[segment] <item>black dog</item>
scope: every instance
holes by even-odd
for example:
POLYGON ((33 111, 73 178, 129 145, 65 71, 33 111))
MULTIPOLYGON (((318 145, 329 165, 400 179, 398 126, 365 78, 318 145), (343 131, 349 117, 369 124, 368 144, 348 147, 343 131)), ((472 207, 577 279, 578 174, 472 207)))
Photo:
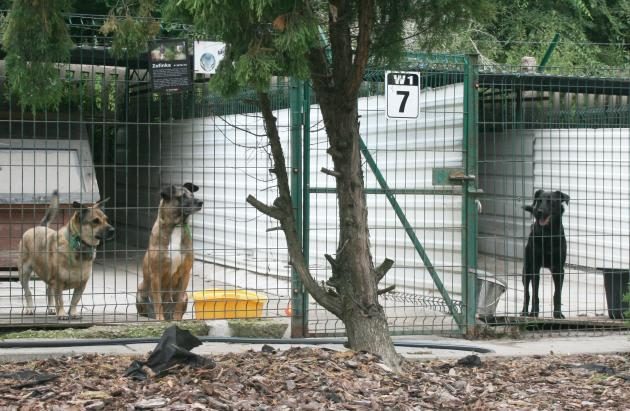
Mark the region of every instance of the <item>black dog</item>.
POLYGON ((532 225, 525 251, 523 274, 522 278, 525 292, 523 309, 521 315, 537 317, 539 313, 539 295, 540 273, 541 268, 547 268, 551 271, 554 284, 553 311, 554 318, 560 319, 565 318, 561 310, 561 295, 564 276, 564 269, 567 253, 567 244, 562 221, 564 210, 562 203, 569 203, 569 196, 559 191, 547 192, 543 190, 537 190, 534 195, 534 200, 532 206, 523 206, 524 210, 530 212, 536 220, 532 225), (531 312, 527 313, 530 299, 529 288, 530 281, 532 285, 532 299, 531 312))

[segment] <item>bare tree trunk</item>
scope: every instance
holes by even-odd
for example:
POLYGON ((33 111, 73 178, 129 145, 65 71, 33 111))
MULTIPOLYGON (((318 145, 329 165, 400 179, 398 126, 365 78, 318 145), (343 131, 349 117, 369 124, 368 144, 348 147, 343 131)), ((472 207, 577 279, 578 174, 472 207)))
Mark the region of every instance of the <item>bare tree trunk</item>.
POLYGON ((313 87, 320 107, 329 141, 328 154, 332 157, 335 169, 328 173, 335 177, 339 209, 339 242, 335 257, 326 256, 332 268, 332 276, 327 283, 335 289, 341 300, 342 311, 339 317, 345 324, 350 347, 356 350, 364 350, 381 356, 385 363, 399 372, 401 358, 396 352, 388 328, 385 312, 378 300, 378 295, 391 289, 378 291, 378 283, 392 266, 393 261, 386 259, 379 267, 375 268, 370 250, 367 207, 361 163, 358 105, 358 96, 369 55, 370 42, 376 12, 374 0, 359 0, 356 5, 347 0, 331 0, 329 4, 329 47, 332 59, 328 60, 324 47, 312 49, 309 55, 309 62, 313 87), (358 34, 353 48, 352 29, 358 20, 358 34))
MULTIPOLYGON (((335 288, 340 296, 343 305, 341 318, 345 325, 350 347, 356 350, 364 350, 381 356, 389 366, 399 370, 400 358, 396 352, 389 333, 385 312, 378 300, 378 283, 384 276, 383 268, 377 270, 374 265, 370 249, 367 206, 362 168, 362 159, 359 146, 359 130, 357 100, 352 101, 346 106, 339 104, 339 96, 334 92, 328 95, 323 90, 318 97, 330 143, 329 153, 332 157, 335 167, 336 188, 339 208, 339 242, 335 258, 326 256, 332 267, 332 275, 328 283, 335 288)), ((391 266, 391 260, 386 260, 384 267, 385 272, 391 266)))
POLYGON ((378 302, 377 284, 392 264, 388 259, 381 269, 375 269, 370 255, 367 224, 367 212, 361 167, 361 158, 358 143, 358 130, 356 102, 350 106, 350 111, 338 119, 332 118, 346 141, 340 145, 344 147, 334 165, 339 174, 337 187, 339 194, 341 244, 337 251, 337 258, 326 256, 333 267, 332 276, 329 282, 334 291, 322 287, 313 278, 306 264, 297 233, 290 197, 290 192, 285 162, 276 123, 267 94, 259 93, 259 100, 274 162, 273 172, 277 177, 279 194, 272 207, 262 204, 252 196, 248 197, 248 202, 260 211, 278 220, 285 235, 291 261, 306 288, 316 301, 343 321, 346 327, 350 347, 356 350, 364 350, 382 357, 383 361, 395 371, 400 371, 400 358, 396 352, 388 331, 384 310, 378 302), (345 118, 345 123, 337 123, 345 118))
POLYGON ((274 172, 278 179, 279 196, 270 207, 249 196, 248 202, 262 212, 279 220, 287 241, 291 262, 308 291, 317 302, 344 322, 350 347, 356 350, 365 350, 381 357, 385 363, 395 371, 400 373, 401 357, 397 354, 389 332, 385 312, 378 300, 379 294, 392 288, 379 291, 377 286, 394 262, 387 259, 376 269, 374 265, 370 249, 366 198, 361 164, 362 160, 359 145, 358 94, 367 62, 375 12, 374 0, 359 0, 357 10, 348 0, 332 0, 330 4, 329 27, 332 61, 327 60, 324 50, 320 48, 312 49, 309 58, 314 90, 320 105, 329 143, 328 154, 333 158, 334 170, 326 173, 336 178, 339 210, 339 243, 334 257, 327 254, 326 258, 332 267, 332 275, 326 288, 317 283, 311 275, 305 262, 295 226, 285 162, 276 125, 267 94, 259 92, 259 99, 274 162, 274 172), (351 29, 356 11, 358 15, 359 29, 355 50, 352 45, 351 29))
POLYGON ((299 238, 297 234, 297 229, 293 211, 285 158, 282 148, 275 117, 273 114, 268 94, 264 93, 258 93, 259 101, 268 139, 270 144, 274 167, 271 171, 277 176, 278 190, 278 196, 272 206, 264 204, 251 195, 247 197, 247 202, 261 212, 279 221, 286 238, 291 263, 298 273, 305 287, 318 303, 338 317, 341 312, 341 303, 338 298, 327 293, 327 291, 316 282, 309 272, 304 256, 299 238))

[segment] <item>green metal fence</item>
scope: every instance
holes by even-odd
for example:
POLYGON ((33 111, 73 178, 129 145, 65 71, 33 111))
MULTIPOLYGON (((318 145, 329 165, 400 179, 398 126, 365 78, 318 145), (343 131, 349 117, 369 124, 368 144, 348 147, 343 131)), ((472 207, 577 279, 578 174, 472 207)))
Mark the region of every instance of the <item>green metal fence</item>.
MULTIPOLYGON (((422 73, 422 116, 416 121, 391 122, 384 119, 382 76, 377 70, 366 77, 365 94, 359 101, 367 186, 372 205, 370 224, 375 260, 386 257, 397 261, 388 279, 397 288, 383 299, 393 333, 517 333, 526 330, 624 330, 628 306, 622 299, 627 290, 630 248, 628 241, 630 182, 627 177, 630 166, 628 116, 630 85, 624 70, 610 70, 608 77, 587 77, 564 69, 547 67, 545 74, 523 72, 521 67, 504 67, 502 71, 487 72, 479 67, 474 56, 452 56, 410 55, 410 67, 422 73), (536 190, 561 191, 570 196, 563 219, 567 250, 563 268, 549 267, 549 259, 563 258, 554 239, 562 236, 557 232, 536 232, 534 241, 542 246, 530 257, 544 265, 537 273, 525 273, 525 250, 534 219, 522 207, 533 203, 536 190), (540 307, 534 310, 530 303, 527 315, 523 315, 525 294, 524 278, 537 279, 540 307), (556 308, 553 295, 560 271, 564 272, 556 308), (442 98, 457 100, 458 108, 441 103, 442 98), (446 119, 455 113, 461 116, 458 124, 446 119)), ((310 182, 303 184, 311 197, 306 209, 331 209, 304 221, 309 232, 309 253, 314 270, 325 280, 327 267, 320 256, 336 246, 334 213, 331 183, 316 172, 327 163, 316 153, 326 148, 319 131, 310 135, 310 182)), ((308 316, 308 332, 316 336, 343 333, 343 325, 312 304, 308 316)))
POLYGON ((582 76, 578 71, 547 67, 544 74, 525 72, 519 67, 505 67, 502 72, 481 73, 479 77, 479 186, 483 191, 481 201, 483 208, 478 227, 478 267, 485 276, 480 281, 484 302, 479 304, 480 317, 491 327, 533 330, 623 329, 628 305, 623 303, 622 296, 627 290, 630 248, 628 233, 630 185, 627 174, 630 168, 628 114, 630 87, 627 69, 611 70, 603 77, 582 76), (561 218, 564 234, 548 221, 561 221, 559 216, 547 221, 543 215, 534 218, 522 206, 537 205, 537 190, 565 193, 570 199, 562 204, 564 212, 561 218), (527 315, 523 315, 526 289, 522 281, 523 273, 537 269, 525 268, 528 257, 534 268, 543 263, 539 279, 540 309, 536 310, 529 304, 527 315), (536 251, 527 255, 526 248, 531 232, 536 251), (566 241, 566 258, 559 241, 563 236, 566 241), (554 305, 554 294, 557 288, 562 290, 554 305), (503 294, 492 294, 498 287, 503 294))
MULTIPOLYGON (((473 56, 409 53, 405 63, 387 70, 420 72, 419 117, 404 122, 385 119, 384 69, 368 69, 358 103, 372 251, 375 262, 388 258, 395 261, 383 284, 396 288, 381 297, 393 334, 474 334, 481 328, 503 332, 506 328, 621 329, 624 306, 620 299, 630 266, 630 144, 627 73, 619 70, 605 77, 574 76, 549 66, 544 73, 523 73, 516 67, 494 72, 483 71, 473 56), (568 249, 561 306, 566 319, 553 319, 553 275, 542 272, 540 289, 541 307, 538 318, 522 317, 524 251, 532 219, 521 207, 532 203, 537 189, 565 191, 570 197, 563 219, 568 249)), ((240 315, 271 319, 291 327, 285 332, 294 336, 343 335, 343 324, 308 298, 289 263, 284 239, 275 222, 245 204, 249 193, 270 204, 275 199, 276 189, 262 120, 252 91, 227 99, 209 93, 206 78, 199 77, 190 89, 171 93, 153 93, 146 56, 114 58, 107 49, 110 39, 98 36, 99 20, 93 16, 72 16, 75 47, 70 64, 61 68, 68 92, 59 110, 33 115, 21 109, 2 82, 0 170, 0 239, 3 245, 0 291, 0 325, 6 327, 148 321, 137 313, 136 296, 142 277, 142 261, 158 210, 161 188, 166 184, 196 183, 205 206, 190 222, 195 258, 187 291, 190 299, 185 318, 222 319, 240 315), (35 315, 27 315, 15 263, 18 242, 25 231, 37 224, 54 188, 60 190, 64 222, 71 216, 70 203, 75 200, 89 203, 108 196, 113 198, 105 209, 117 231, 117 239, 100 246, 88 285, 81 299, 81 318, 67 321, 46 313, 46 285, 38 279, 30 282, 35 298, 35 315), (238 310, 221 298, 236 290, 244 291, 238 310), (205 291, 213 297, 193 304, 197 292, 205 291)), ((315 96, 308 83, 278 77, 269 91, 291 173, 293 201, 309 266, 317 281, 326 281, 330 269, 323 255, 337 250, 337 202, 332 179, 318 170, 330 168, 327 138, 315 96)))
MULTIPOLYGON (((75 45, 70 64, 60 66, 60 76, 66 80, 67 94, 58 110, 33 115, 23 110, 7 90, 5 74, 1 74, 2 101, 0 163, 0 240, 2 244, 0 255, 0 328, 142 322, 149 320, 137 313, 136 297, 143 275, 143 260, 157 215, 163 186, 191 182, 201 187, 195 196, 205 201, 202 210, 191 217, 190 228, 195 258, 187 291, 190 300, 184 319, 229 319, 233 317, 273 318, 283 325, 290 323, 290 269, 281 232, 274 230, 274 223, 261 217, 244 202, 249 193, 271 203, 275 197, 275 182, 269 171, 271 164, 266 152, 267 142, 254 93, 244 92, 230 99, 221 98, 207 91, 207 78, 198 78, 191 88, 179 92, 157 93, 152 90, 146 55, 115 59, 108 49, 110 39, 98 35, 99 20, 89 16, 72 17, 75 45), (35 274, 30 282, 35 304, 34 316, 27 313, 22 287, 18 279, 18 245, 23 233, 38 224, 55 189, 59 190, 62 212, 51 228, 58 229, 72 217, 72 201, 90 204, 101 198, 111 197, 104 209, 117 232, 115 240, 103 243, 96 250, 97 257, 79 306, 80 317, 71 320, 59 319, 47 312, 46 284, 35 274)), ((289 86, 287 79, 274 79, 270 95, 290 157, 289 86)), ((177 254, 180 243, 176 239, 171 250, 177 254)), ((66 310, 70 299, 69 290, 64 292, 66 310)))

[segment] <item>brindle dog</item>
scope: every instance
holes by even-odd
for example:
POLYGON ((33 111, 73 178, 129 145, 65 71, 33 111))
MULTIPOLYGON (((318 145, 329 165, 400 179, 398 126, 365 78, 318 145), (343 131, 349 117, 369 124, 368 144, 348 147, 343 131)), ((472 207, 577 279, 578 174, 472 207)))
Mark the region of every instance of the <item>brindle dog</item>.
POLYGON ((187 308, 188 298, 186 291, 190 278, 194 257, 191 232, 188 223, 189 217, 202 209, 203 201, 195 198, 193 193, 198 191, 199 187, 191 183, 186 183, 182 186, 167 186, 162 189, 158 215, 152 229, 148 248, 143 260, 143 281, 139 284, 136 304, 138 313, 143 316, 160 320, 181 320, 187 308))
POLYGON ((108 199, 100 201, 91 206, 74 202, 73 206, 76 210, 68 223, 57 231, 48 227, 49 223, 55 219, 59 208, 58 192, 54 191, 49 209, 39 225, 25 232, 19 245, 18 271, 26 302, 25 314, 32 315, 34 311, 32 295, 29 285, 31 275, 34 271, 46 284, 47 304, 47 313, 52 315, 56 314, 59 319, 80 318, 77 314, 77 305, 84 291, 91 273, 97 247, 101 241, 113 238, 115 230, 108 222, 108 218, 101 208, 108 199), (63 304, 62 291, 68 289, 74 289, 68 315, 63 304))

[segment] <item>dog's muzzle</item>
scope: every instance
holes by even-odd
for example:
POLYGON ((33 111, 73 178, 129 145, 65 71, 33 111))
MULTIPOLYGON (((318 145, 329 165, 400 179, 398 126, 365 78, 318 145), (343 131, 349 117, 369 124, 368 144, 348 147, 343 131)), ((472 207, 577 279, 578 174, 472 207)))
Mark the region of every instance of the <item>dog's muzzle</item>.
POLYGON ((541 215, 537 216, 536 220, 537 220, 538 225, 543 226, 544 226, 548 225, 551 219, 551 214, 545 215, 547 216, 541 215))
POLYGON ((192 214, 201 210, 203 205, 203 201, 201 200, 195 199, 187 214, 192 214))
POLYGON ((105 230, 95 237, 101 240, 110 240, 114 238, 115 236, 115 228, 110 226, 105 230))

